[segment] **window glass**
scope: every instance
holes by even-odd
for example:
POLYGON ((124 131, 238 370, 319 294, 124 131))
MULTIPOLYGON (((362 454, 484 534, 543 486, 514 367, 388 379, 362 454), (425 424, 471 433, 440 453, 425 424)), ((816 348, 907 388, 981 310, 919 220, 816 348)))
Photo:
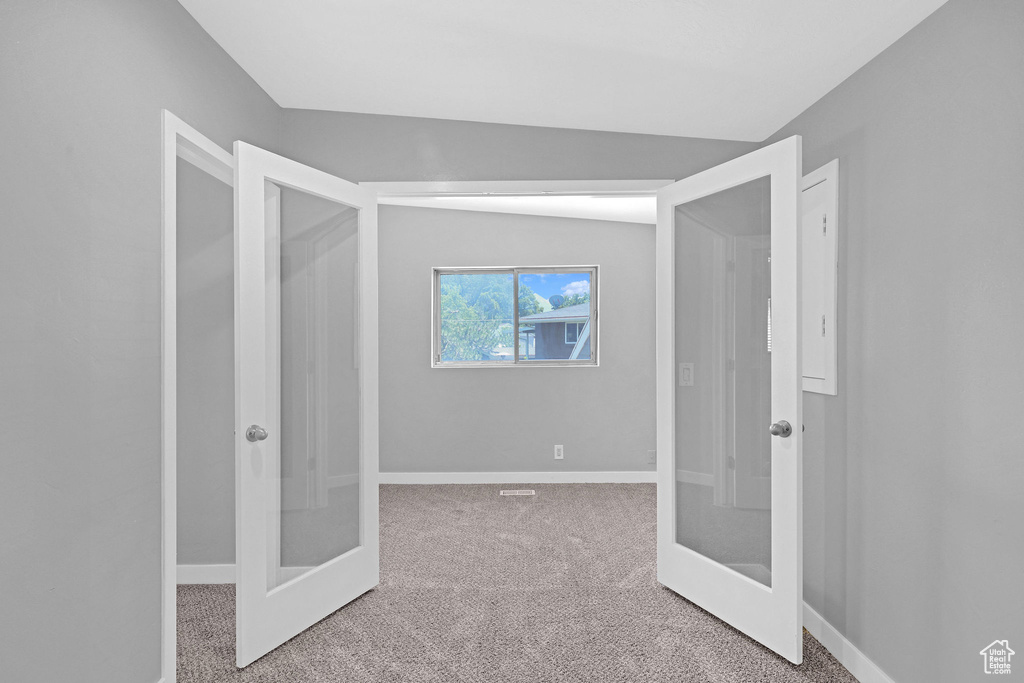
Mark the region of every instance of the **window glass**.
POLYGON ((590 360, 590 345, 586 344, 592 308, 591 303, 592 272, 587 271, 518 272, 519 332, 521 349, 526 348, 528 353, 520 352, 521 360, 590 360))
POLYGON ((514 324, 512 304, 514 286, 512 273, 481 272, 474 273, 440 274, 440 361, 514 361, 514 324))
POLYGON ((435 268, 434 313, 435 329, 433 359, 434 365, 543 363, 550 364, 597 364, 591 349, 596 347, 596 326, 592 329, 592 316, 596 308, 597 266, 575 268, 527 267, 519 268, 435 268))

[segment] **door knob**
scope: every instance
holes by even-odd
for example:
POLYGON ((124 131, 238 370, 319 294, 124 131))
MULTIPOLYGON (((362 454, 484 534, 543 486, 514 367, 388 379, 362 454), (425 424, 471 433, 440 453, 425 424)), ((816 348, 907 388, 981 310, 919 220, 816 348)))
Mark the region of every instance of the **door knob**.
POLYGON ((251 425, 246 431, 246 437, 248 441, 253 442, 265 440, 269 433, 263 428, 257 425, 251 425))
POLYGON ((792 427, 788 421, 782 420, 772 424, 769 430, 771 435, 784 438, 789 437, 792 433, 792 427))

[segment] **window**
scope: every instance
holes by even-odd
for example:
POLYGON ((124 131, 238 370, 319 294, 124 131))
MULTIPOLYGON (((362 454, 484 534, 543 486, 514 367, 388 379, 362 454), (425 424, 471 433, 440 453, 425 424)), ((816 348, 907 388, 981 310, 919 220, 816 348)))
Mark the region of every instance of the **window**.
POLYGON ((565 323, 565 344, 576 344, 579 338, 580 332, 584 324, 579 322, 573 323, 565 323))
POLYGON ((597 266, 569 266, 563 267, 480 268, 434 268, 433 313, 434 326, 432 366, 597 365, 597 266))

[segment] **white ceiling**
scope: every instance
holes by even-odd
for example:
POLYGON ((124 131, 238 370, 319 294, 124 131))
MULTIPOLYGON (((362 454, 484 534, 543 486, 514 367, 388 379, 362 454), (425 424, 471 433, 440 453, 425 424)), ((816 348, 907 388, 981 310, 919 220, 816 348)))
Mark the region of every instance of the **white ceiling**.
POLYGON ((383 197, 379 199, 381 204, 488 212, 563 217, 634 223, 655 224, 657 219, 656 196, 652 194, 647 196, 557 196, 530 195, 522 196, 429 196, 383 197))
POLYGON ((675 181, 662 179, 630 180, 550 181, 452 181, 430 182, 364 182, 360 184, 376 192, 379 204, 428 208, 588 219, 631 223, 654 224, 657 218, 656 191, 675 181))
POLYGON ((178 0, 222 47, 283 107, 754 141, 763 141, 939 7, 943 0, 432 0, 178 0))

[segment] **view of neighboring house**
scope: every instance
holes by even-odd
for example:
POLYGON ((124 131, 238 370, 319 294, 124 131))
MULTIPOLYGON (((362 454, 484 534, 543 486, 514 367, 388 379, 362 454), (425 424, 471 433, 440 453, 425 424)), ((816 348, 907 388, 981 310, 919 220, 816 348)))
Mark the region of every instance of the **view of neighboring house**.
POLYGON ((589 326, 591 306, 589 302, 583 303, 520 317, 520 348, 527 350, 529 359, 551 360, 560 359, 590 359, 590 330, 589 326))
POLYGON ((535 267, 520 269, 435 268, 434 313, 438 323, 435 333, 435 363, 469 363, 550 361, 557 362, 595 362, 596 341, 592 341, 590 324, 592 288, 596 283, 597 267, 568 269, 535 267))

